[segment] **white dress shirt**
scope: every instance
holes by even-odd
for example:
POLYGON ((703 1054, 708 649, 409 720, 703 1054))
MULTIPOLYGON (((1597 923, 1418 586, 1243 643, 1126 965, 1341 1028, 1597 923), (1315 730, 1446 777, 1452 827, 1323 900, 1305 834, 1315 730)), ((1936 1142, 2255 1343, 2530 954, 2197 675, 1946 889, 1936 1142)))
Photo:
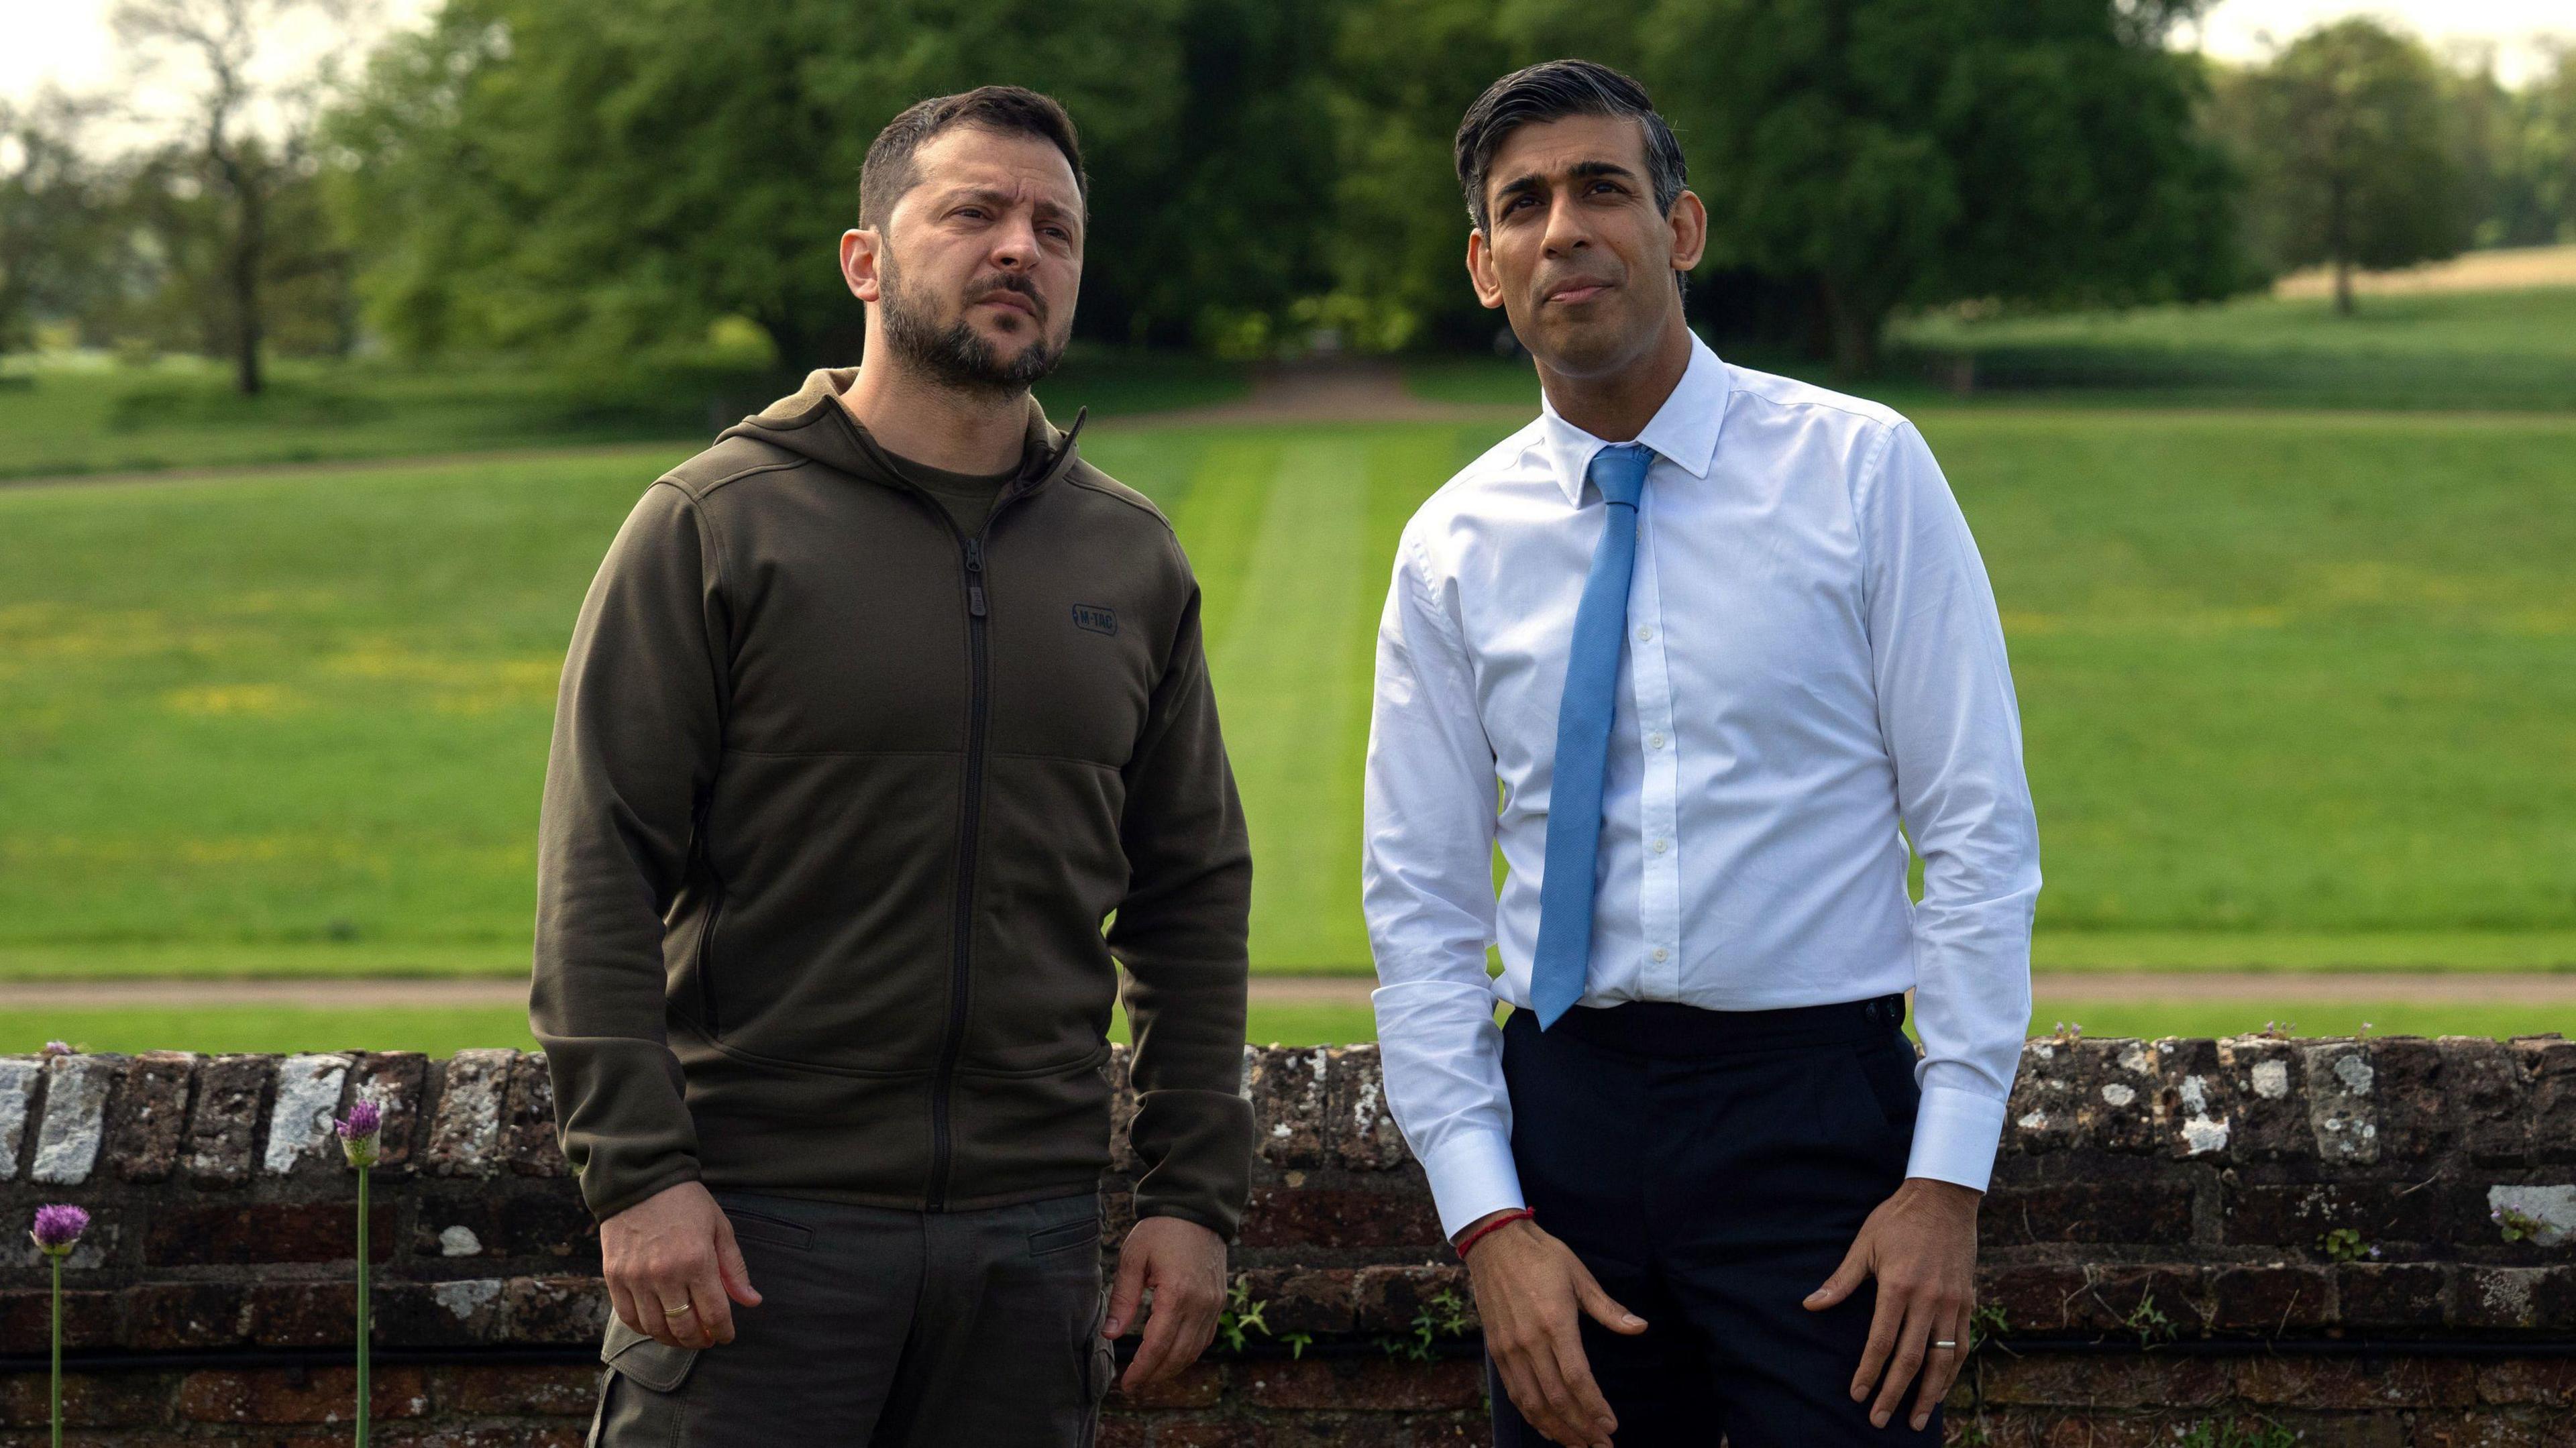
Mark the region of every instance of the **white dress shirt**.
MULTIPOLYGON (((1888 407, 1724 362, 1695 336, 1686 373, 1636 440, 1650 448, 1603 794, 1599 884, 1583 1007, 1656 999, 1728 1011, 1843 1002, 1914 989, 1922 1096, 1907 1173, 1984 1189, 2030 1012, 2028 941, 2040 876, 2012 682, 1993 594, 1963 516, 1917 428, 1888 407), (1909 899, 1902 823, 1926 863, 1924 901, 1909 899)), ((1567 422, 1542 400, 1542 415, 1455 474, 1405 525, 1380 626, 1364 800, 1363 899, 1380 985, 1373 993, 1390 1112, 1428 1175, 1445 1232, 1521 1202, 1494 1001, 1529 1007, 1556 725, 1575 611, 1607 508, 1585 474, 1602 441, 1567 422), (1492 853, 1498 841, 1508 874, 1496 896, 1492 853), (1488 977, 1487 946, 1498 945, 1503 972, 1488 977)))

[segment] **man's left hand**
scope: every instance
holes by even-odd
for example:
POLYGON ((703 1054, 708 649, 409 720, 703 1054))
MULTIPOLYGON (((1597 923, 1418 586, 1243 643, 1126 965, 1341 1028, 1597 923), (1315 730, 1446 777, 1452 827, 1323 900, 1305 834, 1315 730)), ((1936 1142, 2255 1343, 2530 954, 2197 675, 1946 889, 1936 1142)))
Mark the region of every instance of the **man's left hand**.
POLYGON ((1872 1328, 1849 1395, 1863 1401, 1886 1368, 1870 1420, 1884 1428, 1919 1370, 1923 1378, 1910 1421, 1920 1431, 1964 1364, 1973 1309, 1977 1214, 1982 1192, 1929 1178, 1910 1178, 1866 1220, 1840 1267, 1804 1304, 1810 1310, 1823 1310, 1843 1301, 1870 1275, 1879 1279, 1872 1328), (1956 1344, 1950 1349, 1929 1348, 1935 1339, 1956 1344))
POLYGON ((1116 1339, 1136 1315, 1145 1289, 1152 1289, 1153 1301, 1140 1344, 1118 1386, 1127 1393, 1175 1375, 1197 1359, 1212 1340, 1226 1296, 1226 1245, 1219 1233, 1174 1215, 1145 1216, 1131 1228, 1121 1246, 1115 1284, 1102 1330, 1105 1337, 1116 1339))

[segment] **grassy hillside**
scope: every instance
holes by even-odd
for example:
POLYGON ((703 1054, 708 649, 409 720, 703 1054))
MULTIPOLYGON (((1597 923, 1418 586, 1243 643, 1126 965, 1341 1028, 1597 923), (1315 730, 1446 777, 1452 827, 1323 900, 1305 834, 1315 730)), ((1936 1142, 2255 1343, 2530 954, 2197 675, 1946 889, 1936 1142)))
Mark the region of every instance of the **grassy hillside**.
MULTIPOLYGON (((2576 419, 1971 409, 1917 411, 1979 537, 2011 641, 2045 853, 2041 954, 2097 963, 2576 963, 2576 772, 2567 769, 2567 719, 2576 713, 2576 419)), ((629 455, 0 491, 0 923, 0 972, 97 968, 524 969, 532 900, 532 838, 553 687, 573 610, 607 540, 659 458, 629 455)), ((1455 426, 1117 430, 1086 433, 1089 454, 1170 508, 1206 584, 1213 671, 1258 850, 1255 950, 1265 967, 1367 968, 1356 898, 1358 787, 1374 627, 1397 527, 1419 499, 1494 434, 1455 426)))

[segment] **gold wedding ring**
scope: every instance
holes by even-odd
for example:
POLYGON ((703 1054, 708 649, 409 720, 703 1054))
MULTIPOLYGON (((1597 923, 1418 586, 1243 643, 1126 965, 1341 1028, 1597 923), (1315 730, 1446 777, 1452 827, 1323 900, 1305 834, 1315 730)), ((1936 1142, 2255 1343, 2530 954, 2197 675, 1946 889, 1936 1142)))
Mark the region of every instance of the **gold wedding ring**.
POLYGON ((666 1317, 674 1317, 691 1312, 694 1308, 689 1304, 685 1303, 677 1307, 673 1307, 666 1304, 661 1308, 666 1317))

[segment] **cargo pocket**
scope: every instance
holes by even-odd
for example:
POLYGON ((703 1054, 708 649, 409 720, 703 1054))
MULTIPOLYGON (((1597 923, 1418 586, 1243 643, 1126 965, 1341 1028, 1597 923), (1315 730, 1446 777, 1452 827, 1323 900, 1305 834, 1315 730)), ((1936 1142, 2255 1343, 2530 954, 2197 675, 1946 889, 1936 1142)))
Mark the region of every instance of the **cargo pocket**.
POLYGON ((587 1448, 674 1448, 680 1441, 686 1407, 677 1395, 702 1349, 667 1345, 628 1325, 611 1309, 599 1359, 608 1367, 587 1448))

